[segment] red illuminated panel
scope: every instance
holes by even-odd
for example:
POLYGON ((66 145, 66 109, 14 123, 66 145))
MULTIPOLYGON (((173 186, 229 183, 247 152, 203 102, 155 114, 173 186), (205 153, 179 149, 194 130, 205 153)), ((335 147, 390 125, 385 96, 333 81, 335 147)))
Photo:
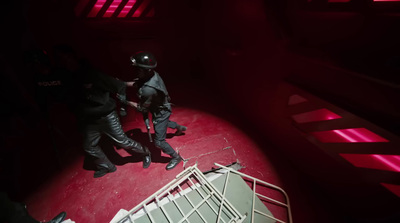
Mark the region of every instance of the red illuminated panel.
POLYGON ((114 0, 104 14, 103 17, 111 17, 120 4, 121 4, 122 0, 114 0))
POLYGON ((96 17, 98 13, 104 5, 106 1, 107 0, 97 0, 97 1, 94 5, 87 17, 96 17))
POLYGON ((125 17, 130 11, 135 4, 136 2, 136 0, 128 0, 128 1, 117 17, 125 17))
POLYGON ((318 121, 322 121, 336 119, 342 118, 342 117, 334 113, 329 110, 324 108, 325 109, 320 109, 313 111, 303 113, 294 115, 292 115, 293 120, 297 122, 298 123, 305 123, 318 121))
POLYGON ((383 183, 380 184, 383 186, 393 193, 399 197, 400 197, 400 185, 395 185, 383 183))
POLYGON ((151 0, 144 0, 143 2, 135 12, 132 16, 133 17, 140 17, 142 13, 146 8, 149 5, 150 1, 151 0))
POLYGON ((340 154, 342 157, 352 164, 357 167, 374 169, 383 170, 389 171, 400 172, 400 156, 398 155, 389 155, 367 154, 340 154))
POLYGON ((351 129, 342 129, 326 131, 314 132, 310 134, 314 136, 315 137, 320 141, 324 143, 355 143, 366 142, 370 143, 375 142, 389 142, 386 139, 364 128, 355 128, 351 129))
POLYGON ((289 105, 299 104, 300 103, 305 102, 308 100, 296 94, 291 96, 290 96, 288 104, 289 105))

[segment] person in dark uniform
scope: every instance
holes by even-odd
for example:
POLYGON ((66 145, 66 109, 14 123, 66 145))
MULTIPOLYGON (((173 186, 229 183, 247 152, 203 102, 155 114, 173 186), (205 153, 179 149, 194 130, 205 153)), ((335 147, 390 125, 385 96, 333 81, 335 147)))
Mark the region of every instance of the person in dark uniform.
POLYGON ((34 90, 34 98, 38 106, 41 113, 44 118, 48 119, 51 108, 51 106, 57 103, 63 103, 66 95, 64 79, 62 81, 62 77, 53 72, 52 67, 49 56, 45 50, 37 49, 26 51, 24 57, 25 62, 25 66, 30 72, 33 76, 34 90))
POLYGON ((113 140, 115 144, 127 150, 133 151, 143 155, 143 168, 149 167, 151 160, 150 152, 148 148, 126 136, 120 124, 119 118, 115 110, 116 106, 115 100, 111 97, 110 93, 118 93, 121 103, 127 103, 126 96, 126 86, 133 86, 134 82, 125 82, 101 73, 85 63, 80 63, 71 47, 67 45, 58 45, 54 47, 54 58, 58 67, 61 68, 58 72, 63 72, 71 78, 69 91, 71 94, 70 104, 77 116, 79 126, 83 136, 83 147, 87 155, 95 158, 94 162, 97 169, 94 174, 95 178, 104 176, 105 174, 116 171, 116 167, 107 157, 99 146, 99 142, 103 133, 113 140))
POLYGON ((142 113, 148 129, 149 129, 148 122, 148 113, 152 113, 152 120, 155 133, 154 143, 156 147, 161 149, 165 153, 171 156, 171 161, 167 164, 166 169, 170 170, 177 166, 182 160, 181 156, 166 142, 167 128, 177 129, 175 134, 179 135, 186 131, 187 127, 178 124, 169 119, 172 112, 170 101, 170 97, 162 78, 160 76, 154 69, 157 65, 156 57, 149 52, 140 51, 129 58, 133 65, 138 78, 134 84, 137 85, 138 91, 139 103, 128 101, 128 105, 132 106, 142 113))
MULTIPOLYGON (((15 202, 9 199, 7 194, 4 192, 0 192, 0 222, 15 223, 42 223, 31 216, 27 210, 27 207, 23 203, 15 202)), ((62 211, 56 216, 48 222, 45 223, 59 223, 63 222, 66 217, 66 212, 62 211)))

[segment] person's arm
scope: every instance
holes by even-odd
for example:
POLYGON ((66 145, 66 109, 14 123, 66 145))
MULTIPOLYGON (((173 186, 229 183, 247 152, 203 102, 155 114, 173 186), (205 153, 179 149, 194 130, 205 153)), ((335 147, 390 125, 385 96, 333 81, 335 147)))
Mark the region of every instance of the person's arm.
MULTIPOLYGON (((127 83, 128 83, 118 79, 108 75, 99 72, 96 74, 96 78, 98 82, 99 87, 111 93, 116 93, 122 95, 126 95, 126 87, 128 86, 127 83)), ((129 83, 130 84, 132 84, 133 83, 129 83)))
POLYGON ((116 93, 116 96, 119 101, 124 105, 128 104, 127 103, 126 91, 126 87, 131 85, 132 87, 134 84, 134 82, 125 82, 118 79, 99 72, 96 75, 97 81, 100 88, 111 93, 116 93))
POLYGON ((130 82, 125 82, 126 86, 129 87, 133 87, 135 85, 135 81, 128 81, 130 82))

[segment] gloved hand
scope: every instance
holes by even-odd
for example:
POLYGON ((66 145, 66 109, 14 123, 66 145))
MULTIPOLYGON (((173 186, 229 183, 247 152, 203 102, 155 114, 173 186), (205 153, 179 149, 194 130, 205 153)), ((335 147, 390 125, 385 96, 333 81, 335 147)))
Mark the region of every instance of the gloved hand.
POLYGON ((127 104, 127 102, 126 95, 116 94, 116 96, 120 101, 121 103, 126 104, 127 104))
POLYGON ((126 110, 124 110, 126 109, 121 107, 120 110, 119 114, 120 112, 120 116, 125 117, 127 114, 126 110))

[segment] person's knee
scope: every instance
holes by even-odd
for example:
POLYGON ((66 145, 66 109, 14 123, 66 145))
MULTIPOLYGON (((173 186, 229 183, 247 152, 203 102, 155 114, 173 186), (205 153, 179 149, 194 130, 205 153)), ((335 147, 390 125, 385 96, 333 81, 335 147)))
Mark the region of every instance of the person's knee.
POLYGON ((163 145, 165 141, 163 141, 155 140, 155 147, 162 149, 163 149, 164 146, 163 145))

